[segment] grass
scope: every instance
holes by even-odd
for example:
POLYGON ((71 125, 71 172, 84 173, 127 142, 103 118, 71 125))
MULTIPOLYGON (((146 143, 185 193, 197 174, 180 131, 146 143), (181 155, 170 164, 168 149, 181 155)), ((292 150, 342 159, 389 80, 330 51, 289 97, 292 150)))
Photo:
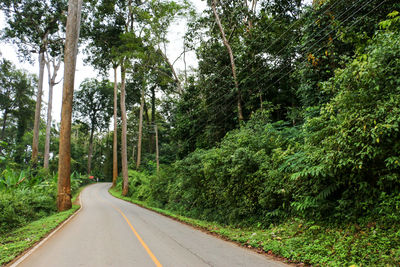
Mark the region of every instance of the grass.
POLYGON ((33 222, 10 233, 0 236, 0 265, 6 264, 11 261, 21 253, 32 246, 39 241, 79 209, 80 205, 73 205, 72 209, 62 212, 56 213, 52 215, 33 222))
POLYGON ((108 191, 115 197, 131 202, 186 223, 218 235, 226 239, 239 243, 244 246, 261 250, 270 255, 278 255, 287 262, 311 264, 315 266, 400 266, 400 225, 385 226, 370 222, 364 226, 353 224, 341 226, 329 226, 294 218, 278 225, 271 225, 268 229, 252 228, 238 228, 181 216, 170 211, 152 207, 146 203, 122 196, 120 191, 113 188, 108 191))
MULTIPOLYGON (((77 211, 80 207, 80 205, 73 205, 71 209, 63 212, 57 213, 33 222, 23 227, 17 229, 11 232, 0 236, 0 266, 9 262, 16 258, 19 255, 34 245, 47 235, 53 230, 77 211)), ((83 186, 75 193, 72 199, 72 203, 74 203, 82 190, 86 187, 83 186)))

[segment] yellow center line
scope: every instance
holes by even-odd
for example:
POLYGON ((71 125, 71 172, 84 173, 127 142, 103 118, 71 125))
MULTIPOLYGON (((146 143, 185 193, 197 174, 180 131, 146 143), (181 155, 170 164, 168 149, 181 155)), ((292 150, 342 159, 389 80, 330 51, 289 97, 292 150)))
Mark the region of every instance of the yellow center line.
POLYGON ((128 218, 125 215, 120 209, 111 204, 113 208, 117 210, 123 217, 126 221, 127 223, 130 227, 132 231, 135 235, 148 254, 151 258, 157 267, 162 267, 161 263, 158 260, 140 236, 132 225, 128 218))

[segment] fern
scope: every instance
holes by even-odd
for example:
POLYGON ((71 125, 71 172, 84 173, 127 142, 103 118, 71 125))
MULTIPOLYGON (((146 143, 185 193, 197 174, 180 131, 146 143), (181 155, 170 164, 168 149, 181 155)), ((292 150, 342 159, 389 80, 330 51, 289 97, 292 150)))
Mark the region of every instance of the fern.
POLYGON ((320 192, 316 198, 316 200, 321 201, 325 200, 340 187, 340 184, 338 183, 334 183, 328 186, 320 192))

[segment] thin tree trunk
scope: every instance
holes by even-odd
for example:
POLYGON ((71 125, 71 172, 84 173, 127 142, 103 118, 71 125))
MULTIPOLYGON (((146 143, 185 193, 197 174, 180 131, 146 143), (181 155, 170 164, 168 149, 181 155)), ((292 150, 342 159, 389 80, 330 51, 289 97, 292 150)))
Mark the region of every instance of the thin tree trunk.
POLYGON ((139 118, 139 128, 138 145, 137 162, 136 166, 137 170, 139 169, 141 162, 141 158, 142 140, 142 134, 143 118, 144 100, 144 88, 142 88, 141 97, 141 102, 139 118))
POLYGON ((60 137, 59 153, 58 178, 58 187, 57 206, 59 211, 62 211, 70 209, 72 205, 71 200, 70 176, 71 158, 70 150, 71 138, 71 121, 73 97, 76 63, 81 15, 82 0, 69 0, 68 5, 68 12, 64 58, 64 75, 63 94, 61 118, 60 137))
POLYGON ((164 52, 163 53, 161 49, 159 49, 159 51, 164 59, 166 63, 167 63, 170 68, 175 79, 175 81, 178 87, 178 92, 181 96, 183 92, 183 91, 182 87, 181 82, 176 72, 174 67, 164 52))
MULTIPOLYGON (((149 115, 149 111, 145 100, 144 105, 144 116, 147 123, 148 129, 152 128, 151 127, 151 123, 149 115)), ((150 136, 148 144, 148 151, 149 153, 153 153, 153 148, 152 146, 153 142, 152 138, 152 134, 150 134, 150 136)))
POLYGON ((40 120, 41 104, 42 100, 43 86, 43 80, 45 63, 44 52, 44 48, 41 48, 39 55, 39 74, 38 89, 36 102, 35 113, 34 125, 33 134, 32 151, 32 155, 31 162, 32 160, 32 165, 35 169, 37 167, 38 157, 39 136, 40 120))
POLYGON ((87 171, 90 176, 91 170, 91 166, 93 151, 93 141, 94 129, 92 128, 91 130, 89 142, 88 160, 88 171, 87 171))
POLYGON ((133 146, 132 150, 133 148, 132 153, 132 162, 135 162, 135 153, 136 147, 134 143, 133 145, 133 146))
POLYGON ((118 94, 117 71, 117 66, 114 66, 114 123, 113 144, 113 180, 112 187, 115 187, 118 175, 118 154, 117 156, 118 151, 117 144, 117 116, 118 100, 117 102, 118 94))
POLYGON ((157 170, 157 174, 159 174, 160 165, 159 164, 159 150, 158 135, 158 128, 156 123, 155 126, 155 131, 156 147, 156 156, 157 170))
POLYGON ((4 140, 5 134, 6 124, 8 115, 8 111, 7 108, 4 112, 3 119, 2 131, 1 135, 1 139, 4 140))
POLYGON ((55 80, 57 76, 57 73, 61 63, 61 59, 56 66, 53 61, 53 73, 51 76, 50 64, 49 60, 46 60, 46 62, 48 73, 49 92, 48 105, 47 116, 46 135, 45 144, 44 163, 44 167, 45 169, 49 169, 49 164, 50 142, 51 126, 52 116, 52 109, 53 89, 55 84, 56 84, 55 80))
POLYGON ((46 135, 45 144, 44 163, 44 168, 47 169, 49 168, 49 162, 50 144, 50 138, 51 126, 52 114, 51 116, 52 108, 53 89, 53 85, 52 82, 50 78, 50 67, 48 63, 49 81, 49 92, 48 105, 47 116, 46 135))
POLYGON ((122 62, 121 67, 121 94, 120 98, 122 126, 121 141, 121 152, 122 170, 123 182, 122 195, 125 196, 129 193, 128 192, 129 188, 128 187, 129 184, 128 175, 127 150, 127 118, 126 114, 125 95, 126 70, 125 69, 124 62, 122 62))
POLYGON ((184 43, 184 50, 183 57, 184 67, 185 83, 185 87, 187 84, 188 77, 187 74, 187 69, 186 54, 186 40, 184 43))
MULTIPOLYGON (((154 125, 155 121, 156 109, 156 99, 155 88, 154 85, 151 89, 151 96, 151 125, 154 125)), ((154 139, 155 137, 153 133, 151 133, 150 136, 150 141, 152 149, 151 152, 152 154, 154 150, 154 139)))
POLYGON ((241 92, 239 88, 239 84, 237 79, 236 68, 236 67, 232 50, 230 45, 226 37, 224 30, 222 26, 221 21, 216 9, 216 0, 213 0, 212 4, 212 8, 215 16, 216 21, 220 31, 223 41, 223 42, 227 49, 230 57, 232 72, 233 77, 236 91, 237 91, 237 101, 238 115, 239 123, 244 120, 242 107, 241 100, 241 92))

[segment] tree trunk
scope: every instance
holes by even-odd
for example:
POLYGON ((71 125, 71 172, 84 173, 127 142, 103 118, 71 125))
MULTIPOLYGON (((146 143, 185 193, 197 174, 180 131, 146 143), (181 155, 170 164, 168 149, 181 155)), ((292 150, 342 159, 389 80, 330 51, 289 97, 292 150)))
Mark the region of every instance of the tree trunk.
POLYGON ((69 0, 68 5, 68 14, 66 30, 66 36, 64 58, 64 76, 63 93, 61 119, 59 152, 58 179, 58 187, 57 206, 59 211, 62 211, 70 209, 72 205, 71 200, 70 175, 70 169, 71 157, 70 153, 71 135, 71 121, 73 97, 76 63, 81 15, 82 0, 69 0))
MULTIPOLYGON (((144 105, 144 116, 147 123, 148 129, 151 129, 151 123, 149 115, 149 111, 145 100, 144 105)), ((151 133, 150 136, 148 144, 148 151, 149 153, 153 153, 153 145, 152 147, 153 142, 152 137, 151 139, 152 135, 151 133)))
POLYGON ((156 124, 155 125, 155 131, 156 147, 156 156, 157 170, 157 174, 159 174, 159 167, 160 169, 159 162, 159 149, 158 134, 158 128, 156 124))
MULTIPOLYGON (((152 86, 151 91, 152 96, 151 101, 151 125, 154 125, 155 121, 156 109, 156 103, 155 105, 156 99, 155 88, 156 87, 152 86)), ((152 149, 151 152, 152 154, 154 150, 154 140, 155 136, 152 132, 150 135, 150 141, 152 149)))
POLYGON ((43 85, 43 81, 45 62, 44 53, 45 48, 41 48, 40 50, 39 57, 39 74, 38 89, 36 102, 35 113, 34 125, 33 134, 32 151, 32 155, 31 162, 32 160, 32 165, 35 169, 37 167, 38 157, 39 136, 40 120, 41 105, 42 99, 43 85))
POLYGON ((176 72, 174 67, 171 62, 170 62, 168 58, 160 48, 159 51, 164 59, 166 63, 167 63, 171 70, 178 88, 178 92, 181 96, 183 92, 183 91, 182 87, 181 82, 176 72))
POLYGON ((88 159, 88 175, 90 175, 91 171, 91 164, 93 152, 93 142, 94 130, 92 127, 90 134, 89 144, 88 159))
POLYGON ((48 73, 49 92, 47 116, 46 135, 45 144, 44 163, 44 167, 45 169, 49 169, 49 164, 50 142, 51 126, 52 116, 52 108, 53 90, 55 83, 56 85, 55 78, 56 80, 58 70, 60 66, 61 60, 59 61, 57 65, 53 64, 54 70, 53 68, 53 73, 51 76, 50 64, 49 60, 46 60, 46 62, 48 73))
POLYGON ((186 40, 184 39, 185 40, 184 43, 184 47, 183 58, 184 68, 185 82, 185 86, 187 86, 188 77, 187 74, 187 69, 186 54, 186 40))
POLYGON ((49 162, 50 144, 51 122, 52 118, 51 111, 52 113, 52 105, 53 89, 53 85, 51 81, 49 81, 49 94, 48 105, 47 116, 46 135, 45 144, 44 163, 44 168, 47 169, 49 168, 49 162))
POLYGON ((227 49, 230 57, 232 72, 233 77, 236 91, 237 91, 237 99, 238 117, 239 123, 244 120, 242 107, 241 100, 242 99, 236 72, 236 67, 232 50, 230 45, 227 39, 218 14, 216 8, 216 0, 213 0, 212 4, 212 8, 215 16, 216 21, 220 31, 223 41, 223 42, 227 49))
POLYGON ((122 191, 122 195, 125 196, 128 194, 129 186, 128 174, 127 151, 127 118, 126 114, 125 95, 126 70, 125 69, 124 62, 122 62, 121 65, 121 94, 120 98, 122 126, 121 141, 121 154, 122 168, 123 184, 122 191))
POLYGON ((3 123, 2 128, 1 139, 4 140, 5 134, 6 125, 8 114, 8 109, 6 109, 3 114, 3 123))
POLYGON ((141 97, 141 102, 139 120, 139 128, 138 145, 137 162, 136 166, 137 170, 139 169, 141 162, 141 157, 142 139, 142 134, 143 118, 144 100, 145 97, 144 92, 144 87, 142 88, 141 97))
POLYGON ((114 123, 113 144, 113 180, 112 187, 115 187, 118 175, 118 160, 117 135, 117 115, 118 102, 117 100, 118 96, 118 92, 117 71, 117 66, 114 66, 114 123))
POLYGON ((132 162, 136 161, 135 160, 135 153, 136 147, 133 143, 133 147, 132 150, 133 148, 132 153, 132 162))

